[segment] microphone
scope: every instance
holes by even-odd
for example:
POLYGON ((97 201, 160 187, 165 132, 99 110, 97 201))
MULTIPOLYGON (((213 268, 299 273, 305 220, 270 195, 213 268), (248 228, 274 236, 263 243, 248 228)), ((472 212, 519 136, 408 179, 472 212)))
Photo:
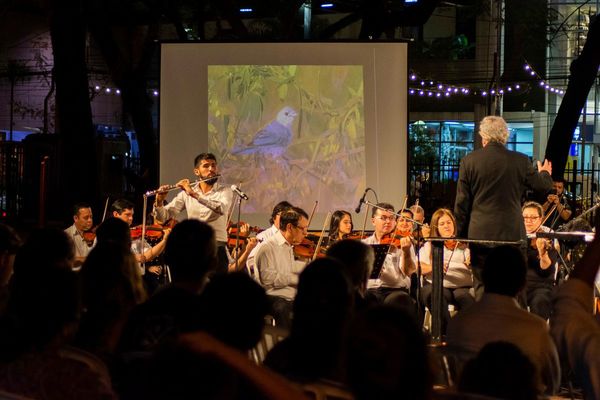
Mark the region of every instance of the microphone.
POLYGON ((248 196, 235 185, 232 185, 231 188, 232 191, 234 192, 243 199, 246 200, 250 199, 249 198, 248 196))
POLYGON ((357 214, 360 213, 360 212, 362 205, 363 204, 367 193, 370 189, 371 188, 366 188, 363 194, 363 195, 359 201, 359 203, 355 211, 357 214))

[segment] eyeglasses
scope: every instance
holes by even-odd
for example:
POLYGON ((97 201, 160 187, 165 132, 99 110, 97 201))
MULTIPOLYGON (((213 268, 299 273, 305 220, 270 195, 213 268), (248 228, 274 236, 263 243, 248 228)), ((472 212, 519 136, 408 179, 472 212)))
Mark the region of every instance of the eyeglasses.
POLYGON ((379 219, 384 222, 393 221, 395 220, 395 217, 391 216, 376 216, 375 218, 379 219))
POLYGON ((540 216, 525 216, 524 214, 523 219, 526 220, 533 220, 541 218, 540 216))

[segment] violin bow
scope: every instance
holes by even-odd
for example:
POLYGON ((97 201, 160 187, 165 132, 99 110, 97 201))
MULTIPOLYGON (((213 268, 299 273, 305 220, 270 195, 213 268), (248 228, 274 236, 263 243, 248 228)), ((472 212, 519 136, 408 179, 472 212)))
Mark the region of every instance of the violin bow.
POLYGON ((324 233, 331 217, 331 212, 328 212, 325 219, 321 233, 321 235, 319 239, 312 258, 311 261, 313 261, 316 259, 317 255, 320 250, 324 236, 324 233))
POLYGON ((105 219, 107 214, 108 207, 110 196, 107 196, 105 203, 103 214, 103 217, 101 222, 104 222, 105 219))
POLYGON ((316 200, 310 215, 309 217, 307 226, 309 227, 313 218, 314 215, 318 206, 318 200, 316 200))

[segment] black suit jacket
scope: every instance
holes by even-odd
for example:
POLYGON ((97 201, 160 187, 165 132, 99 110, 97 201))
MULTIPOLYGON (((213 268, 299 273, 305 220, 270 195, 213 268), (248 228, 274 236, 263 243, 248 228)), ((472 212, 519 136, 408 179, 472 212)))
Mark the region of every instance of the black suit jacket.
POLYGON ((521 199, 526 189, 542 192, 546 192, 552 189, 552 177, 546 172, 537 173, 526 155, 506 149, 501 143, 490 142, 483 148, 474 151, 466 156, 461 160, 454 212, 457 222, 457 237, 467 237, 471 239, 504 240, 514 241, 527 238, 521 211, 521 199))

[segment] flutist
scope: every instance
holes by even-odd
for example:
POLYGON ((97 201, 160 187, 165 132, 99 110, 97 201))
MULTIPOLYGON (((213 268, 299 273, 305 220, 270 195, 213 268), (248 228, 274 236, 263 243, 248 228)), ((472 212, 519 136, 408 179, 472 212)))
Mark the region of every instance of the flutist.
POLYGON ((205 222, 212 226, 215 232, 218 250, 218 272, 227 272, 228 260, 226 251, 227 237, 227 217, 233 202, 233 193, 229 186, 223 185, 216 182, 219 178, 216 157, 210 153, 201 153, 194 159, 194 174, 201 179, 197 184, 190 184, 189 179, 182 179, 176 184, 182 190, 165 206, 168 185, 161 186, 156 196, 154 204, 154 210, 157 219, 164 221, 170 218, 176 218, 183 210, 187 211, 188 218, 194 218, 205 222))

